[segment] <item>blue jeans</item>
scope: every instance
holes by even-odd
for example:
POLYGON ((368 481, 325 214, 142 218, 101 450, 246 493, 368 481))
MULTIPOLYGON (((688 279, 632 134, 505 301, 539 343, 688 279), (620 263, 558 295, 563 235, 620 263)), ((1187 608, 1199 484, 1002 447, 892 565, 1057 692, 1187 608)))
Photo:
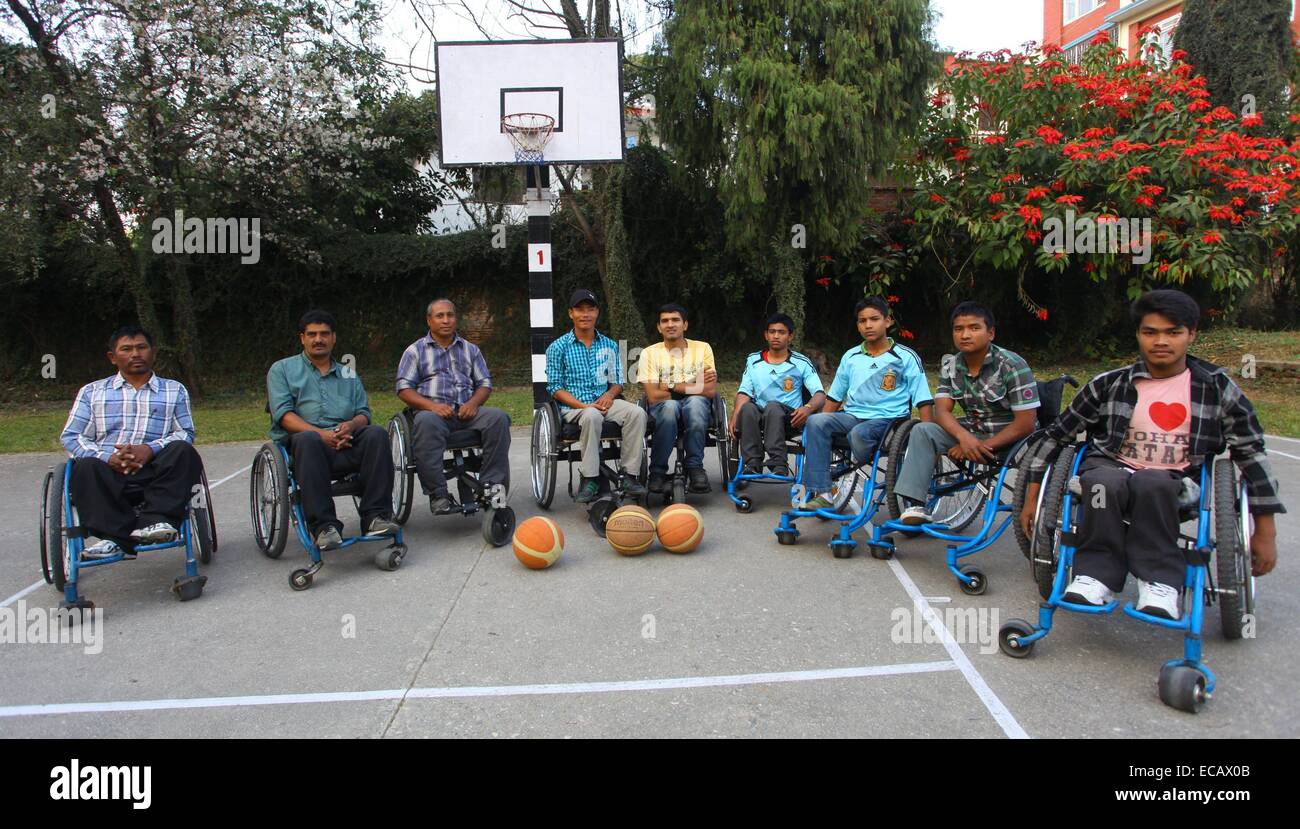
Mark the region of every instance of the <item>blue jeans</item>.
POLYGON ((832 439, 836 436, 847 434, 855 461, 859 463, 869 462, 894 419, 861 420, 845 411, 830 413, 818 413, 809 417, 804 430, 803 439, 805 456, 802 482, 808 494, 829 492, 831 488, 830 468, 832 439))
POLYGON ((650 406, 649 413, 654 422, 650 468, 651 472, 667 473, 669 456, 676 444, 680 420, 685 432, 685 457, 683 465, 686 469, 703 468, 703 458, 709 424, 711 419, 712 400, 701 395, 692 395, 679 400, 672 399, 650 406))

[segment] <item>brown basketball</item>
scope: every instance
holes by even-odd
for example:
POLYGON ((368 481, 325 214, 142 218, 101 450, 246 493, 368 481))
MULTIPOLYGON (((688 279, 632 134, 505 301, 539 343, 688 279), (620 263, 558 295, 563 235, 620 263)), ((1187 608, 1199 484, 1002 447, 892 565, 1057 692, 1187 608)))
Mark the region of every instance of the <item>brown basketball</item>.
POLYGON ((541 516, 534 516, 519 524, 514 534, 512 544, 514 552, 520 562, 531 569, 544 569, 554 563, 559 557, 563 549, 564 541, 562 530, 552 519, 541 516))
POLYGON ((695 508, 687 504, 673 504, 662 510, 657 519, 657 534, 660 542, 668 552, 683 554, 690 552, 697 548, 703 537, 704 528, 701 515, 695 508))
POLYGON ((606 539, 614 550, 625 556, 635 556, 644 553, 654 543, 656 532, 656 524, 650 513, 644 508, 634 505, 626 505, 617 509, 608 517, 605 528, 606 539))

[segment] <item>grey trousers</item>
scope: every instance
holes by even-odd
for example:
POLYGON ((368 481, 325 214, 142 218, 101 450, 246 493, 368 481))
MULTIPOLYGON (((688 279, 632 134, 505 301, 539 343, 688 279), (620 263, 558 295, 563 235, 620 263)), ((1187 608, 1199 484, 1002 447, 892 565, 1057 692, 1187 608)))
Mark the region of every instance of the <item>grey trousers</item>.
POLYGON ((454 431, 472 429, 480 432, 482 439, 482 454, 480 481, 485 487, 498 483, 509 489, 510 418, 503 410, 482 406, 475 417, 468 421, 461 421, 458 417, 443 418, 431 411, 421 410, 415 414, 412 441, 412 449, 422 489, 427 494, 435 496, 447 496, 448 488, 443 469, 443 456, 449 435, 454 431))
POLYGON ((936 463, 940 456, 958 444, 957 440, 935 422, 919 422, 909 432, 904 462, 894 489, 894 493, 924 504, 928 501, 930 485, 934 477, 936 463))
POLYGON ((741 459, 746 472, 753 474, 761 472, 765 453, 767 464, 773 466, 788 466, 786 454, 786 433, 791 410, 774 399, 761 408, 753 401, 748 402, 741 408, 738 421, 737 436, 741 459))
POLYGON ((564 420, 571 423, 576 422, 580 427, 580 436, 577 443, 581 455, 580 472, 585 478, 594 478, 599 475, 600 463, 600 441, 604 420, 608 419, 620 426, 622 434, 620 463, 622 469, 632 476, 639 475, 643 452, 643 442, 646 426, 646 412, 638 406, 623 399, 615 399, 606 415, 591 406, 581 409, 571 409, 563 413, 564 420))

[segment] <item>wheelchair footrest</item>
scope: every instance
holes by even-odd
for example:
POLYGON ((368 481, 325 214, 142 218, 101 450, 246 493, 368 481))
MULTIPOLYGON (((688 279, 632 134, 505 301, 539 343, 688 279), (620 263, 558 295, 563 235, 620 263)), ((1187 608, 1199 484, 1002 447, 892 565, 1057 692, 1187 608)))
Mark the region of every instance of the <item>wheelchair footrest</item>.
POLYGON ((201 595, 207 580, 206 576, 200 575, 193 577, 176 578, 171 588, 174 595, 182 602, 196 599, 201 595))

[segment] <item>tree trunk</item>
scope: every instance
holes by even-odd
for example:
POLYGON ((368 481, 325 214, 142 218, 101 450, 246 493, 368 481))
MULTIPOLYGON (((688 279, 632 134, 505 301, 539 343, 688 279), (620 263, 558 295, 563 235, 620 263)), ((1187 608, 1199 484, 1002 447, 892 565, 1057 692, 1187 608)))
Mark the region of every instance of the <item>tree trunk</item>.
POLYGON ((778 237, 773 242, 771 248, 772 257, 766 267, 770 272, 777 312, 786 313, 794 321, 797 331, 805 331, 806 287, 804 277, 804 262, 788 240, 778 237))
POLYGON ((604 267, 602 271, 603 290, 609 307, 610 327, 616 339, 626 339, 630 343, 639 343, 645 336, 644 324, 637 307, 632 287, 633 280, 625 226, 623 219, 623 167, 611 167, 602 175, 597 177, 597 202, 601 226, 604 232, 604 267))

